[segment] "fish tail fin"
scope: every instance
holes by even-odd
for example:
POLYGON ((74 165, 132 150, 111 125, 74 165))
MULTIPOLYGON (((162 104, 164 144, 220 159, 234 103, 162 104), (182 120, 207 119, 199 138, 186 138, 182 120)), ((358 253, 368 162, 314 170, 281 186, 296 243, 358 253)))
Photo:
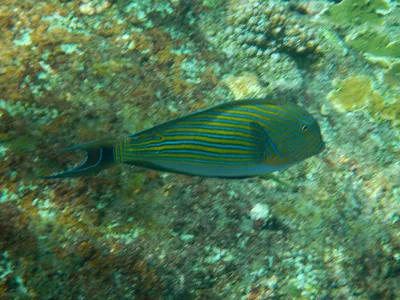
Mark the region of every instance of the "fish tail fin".
POLYGON ((69 178, 74 177, 86 176, 94 174, 106 169, 118 163, 115 159, 114 152, 115 144, 111 142, 107 142, 102 144, 102 141, 95 141, 93 142, 85 143, 62 150, 61 151, 62 153, 77 150, 86 150, 86 159, 84 163, 80 166, 74 169, 61 173, 53 175, 42 177, 44 179, 69 178))

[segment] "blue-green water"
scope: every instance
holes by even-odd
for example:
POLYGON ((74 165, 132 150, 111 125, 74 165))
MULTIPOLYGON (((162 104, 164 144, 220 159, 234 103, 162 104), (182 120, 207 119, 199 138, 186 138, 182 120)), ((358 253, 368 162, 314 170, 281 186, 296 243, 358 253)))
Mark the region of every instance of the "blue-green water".
POLYGON ((191 0, 125 1, 97 0, 27 1, 1 0, 0 8, 0 299, 400 299, 400 96, 400 9, 398 1, 370 0, 316 1, 191 0), (58 153, 60 149, 95 139, 119 139, 169 120, 228 101, 247 98, 271 98, 303 107, 318 121, 326 147, 324 151, 284 171, 244 180, 193 177, 123 165, 115 166, 96 175, 58 180, 43 180, 38 177, 73 168, 84 158, 79 152, 58 153))

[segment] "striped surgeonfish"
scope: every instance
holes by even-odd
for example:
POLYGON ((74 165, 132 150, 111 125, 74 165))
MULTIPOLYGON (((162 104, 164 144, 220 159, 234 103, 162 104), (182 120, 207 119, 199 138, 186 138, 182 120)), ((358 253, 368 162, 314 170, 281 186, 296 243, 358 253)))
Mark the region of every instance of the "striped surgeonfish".
POLYGON ((225 103, 175 119, 127 137, 119 141, 107 140, 93 141, 68 148, 62 151, 85 150, 88 158, 79 168, 44 178, 76 177, 94 173, 119 163, 124 163, 157 170, 199 176, 226 178, 244 178, 262 175, 287 168, 309 157, 319 153, 325 148, 318 123, 305 109, 293 104, 278 104, 265 99, 250 99, 225 103))

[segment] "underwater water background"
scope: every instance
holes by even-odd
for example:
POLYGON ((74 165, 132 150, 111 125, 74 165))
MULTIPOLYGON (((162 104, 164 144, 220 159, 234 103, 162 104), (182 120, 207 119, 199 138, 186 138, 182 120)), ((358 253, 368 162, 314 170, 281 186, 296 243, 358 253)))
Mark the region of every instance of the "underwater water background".
POLYGON ((386 0, 288 1, 222 0, 0 0, 0 299, 400 299, 400 2, 386 0), (271 177, 240 180, 193 177, 122 165, 104 171, 95 176, 43 181, 40 177, 71 168, 84 157, 71 152, 60 155, 58 150, 93 139, 121 138, 171 119, 230 100, 268 97, 280 99, 302 106, 319 122, 326 147, 323 152, 271 177))

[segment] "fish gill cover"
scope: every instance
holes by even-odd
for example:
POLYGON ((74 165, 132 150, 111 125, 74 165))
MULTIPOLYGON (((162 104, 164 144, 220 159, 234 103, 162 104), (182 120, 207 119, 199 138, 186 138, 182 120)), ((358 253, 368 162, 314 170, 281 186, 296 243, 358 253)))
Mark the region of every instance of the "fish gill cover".
POLYGON ((13 299, 311 299, 319 298, 395 299, 400 297, 400 169, 399 4, 395 0, 344 1, 164 0, 153 1, 95 0, 24 1, 2 0, 0 4, 0 224, 0 298, 13 299), (125 137, 165 121, 233 99, 268 97, 288 101, 306 109, 319 123, 327 148, 323 153, 267 178, 254 178, 240 181, 191 177, 125 166, 110 169, 97 176, 47 181, 35 178, 80 163, 76 153, 57 153, 61 149, 90 140, 125 137))

